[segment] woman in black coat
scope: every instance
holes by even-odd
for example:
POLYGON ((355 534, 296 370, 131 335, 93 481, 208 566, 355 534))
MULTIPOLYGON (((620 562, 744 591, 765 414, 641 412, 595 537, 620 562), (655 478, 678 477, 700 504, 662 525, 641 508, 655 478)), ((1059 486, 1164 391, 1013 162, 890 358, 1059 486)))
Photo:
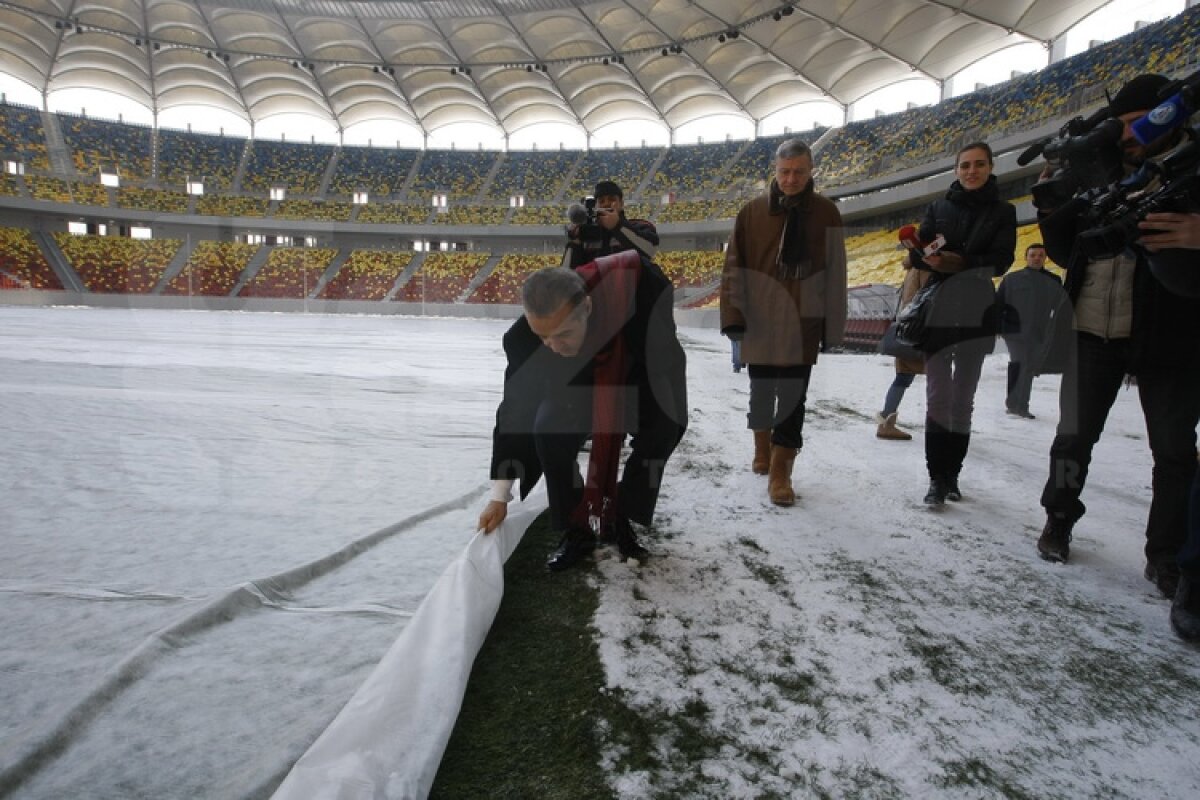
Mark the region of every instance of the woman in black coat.
POLYGON ((957 155, 955 169, 956 179, 944 197, 930 204, 918 233, 922 242, 933 242, 940 234, 946 241, 935 254, 915 258, 914 266, 934 271, 930 281, 940 283, 927 324, 929 337, 922 348, 926 352, 927 404, 925 446, 930 485, 924 500, 929 505, 942 505, 946 499, 961 500, 957 481, 969 444, 974 397, 985 357, 993 351, 998 322, 993 278, 1003 275, 1015 260, 1016 234, 1016 211, 1012 204, 1000 199, 997 182, 992 173, 994 157, 987 143, 977 142, 965 146, 957 155))

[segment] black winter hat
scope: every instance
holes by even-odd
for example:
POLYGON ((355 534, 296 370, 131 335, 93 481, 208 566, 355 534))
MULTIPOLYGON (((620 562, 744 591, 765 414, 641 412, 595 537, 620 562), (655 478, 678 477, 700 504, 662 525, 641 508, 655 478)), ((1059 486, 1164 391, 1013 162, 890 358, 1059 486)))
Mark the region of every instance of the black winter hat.
POLYGON ((594 190, 593 196, 597 198, 609 196, 614 196, 623 199, 623 194, 621 189, 618 184, 610 180, 604 180, 597 183, 594 190))
POLYGON ((1159 93, 1163 87, 1170 83, 1169 79, 1164 76, 1150 73, 1136 76, 1125 84, 1110 101, 1108 106, 1111 116, 1115 117, 1135 111, 1147 111, 1156 107, 1162 102, 1163 98, 1159 98, 1159 93))

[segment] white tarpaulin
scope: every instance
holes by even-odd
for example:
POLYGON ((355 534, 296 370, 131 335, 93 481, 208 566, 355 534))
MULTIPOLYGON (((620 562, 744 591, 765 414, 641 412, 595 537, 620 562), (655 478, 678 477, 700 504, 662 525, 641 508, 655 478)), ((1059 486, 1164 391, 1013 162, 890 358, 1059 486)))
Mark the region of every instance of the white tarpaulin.
POLYGON ((405 800, 426 797, 456 720, 474 660, 492 624, 503 594, 503 566, 534 518, 544 509, 544 502, 530 508, 524 509, 512 515, 491 535, 477 534, 425 597, 415 615, 378 665, 325 731, 299 759, 274 795, 274 800, 405 800))

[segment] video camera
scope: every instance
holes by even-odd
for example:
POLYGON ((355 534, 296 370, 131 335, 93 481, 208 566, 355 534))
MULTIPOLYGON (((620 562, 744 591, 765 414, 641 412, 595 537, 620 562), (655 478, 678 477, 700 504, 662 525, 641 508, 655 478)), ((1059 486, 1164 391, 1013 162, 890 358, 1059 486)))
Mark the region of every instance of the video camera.
POLYGON ((1082 191, 1104 188, 1122 175, 1122 154, 1119 144, 1124 126, 1121 120, 1109 117, 1109 112, 1106 106, 1087 118, 1076 117, 1068 121, 1055 136, 1044 139, 1025 150, 1016 161, 1023 167, 1041 154, 1054 169, 1050 177, 1034 185, 1032 189, 1034 205, 1039 208, 1056 208, 1065 204, 1082 191))
POLYGON ((567 216, 569 224, 579 226, 579 238, 582 240, 602 238, 603 228, 597 223, 596 208, 596 198, 590 195, 581 199, 581 203, 574 203, 567 209, 567 216))
MULTIPOLYGON (((1168 158, 1149 158, 1135 173, 1123 177, 1122 154, 1119 142, 1125 126, 1120 119, 1110 117, 1107 106, 1085 119, 1077 117, 1065 124, 1058 135, 1034 144, 1017 159, 1022 167, 1040 154, 1056 168, 1050 178, 1032 187, 1034 205, 1040 209, 1055 209, 1074 201, 1083 206, 1078 244, 1090 259, 1116 256, 1144 233, 1138 226, 1147 214, 1157 212, 1190 211, 1200 193, 1200 179, 1195 175, 1200 164, 1200 142, 1193 139, 1168 158)), ((1184 125, 1197 108, 1197 93, 1200 89, 1200 69, 1184 79, 1166 84, 1159 93, 1160 104, 1130 125, 1135 137, 1145 145, 1184 125)))
POLYGON ((1149 213, 1190 211, 1200 183, 1196 173, 1200 163, 1200 143, 1192 139, 1183 149, 1160 161, 1149 159, 1133 174, 1089 198, 1077 244, 1090 259, 1114 257, 1147 232, 1139 228, 1139 224, 1149 213))

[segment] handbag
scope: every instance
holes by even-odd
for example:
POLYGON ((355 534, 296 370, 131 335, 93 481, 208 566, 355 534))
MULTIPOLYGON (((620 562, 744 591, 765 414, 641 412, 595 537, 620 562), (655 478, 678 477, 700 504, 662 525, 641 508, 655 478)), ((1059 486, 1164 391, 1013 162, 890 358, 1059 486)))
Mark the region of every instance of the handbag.
POLYGON ((883 335, 878 346, 878 352, 882 354, 896 357, 906 361, 922 361, 925 356, 923 352, 910 345, 899 340, 897 334, 898 323, 894 319, 888 326, 883 335))
POLYGON ((931 317, 938 289, 943 281, 932 279, 917 292, 906 306, 898 312, 894 325, 896 329, 895 337, 898 343, 912 348, 918 351, 924 351, 929 342, 931 330, 928 323, 931 317))

